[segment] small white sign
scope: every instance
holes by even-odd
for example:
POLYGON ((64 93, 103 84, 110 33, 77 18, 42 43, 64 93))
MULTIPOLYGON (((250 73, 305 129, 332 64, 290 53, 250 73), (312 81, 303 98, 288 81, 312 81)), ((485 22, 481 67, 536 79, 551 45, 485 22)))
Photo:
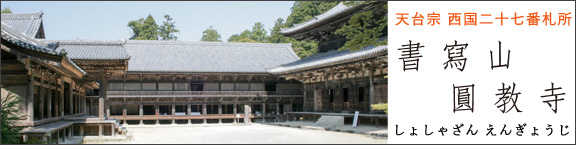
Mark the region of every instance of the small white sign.
POLYGON ((353 123, 353 127, 354 129, 357 125, 359 113, 359 111, 355 111, 355 113, 353 123))

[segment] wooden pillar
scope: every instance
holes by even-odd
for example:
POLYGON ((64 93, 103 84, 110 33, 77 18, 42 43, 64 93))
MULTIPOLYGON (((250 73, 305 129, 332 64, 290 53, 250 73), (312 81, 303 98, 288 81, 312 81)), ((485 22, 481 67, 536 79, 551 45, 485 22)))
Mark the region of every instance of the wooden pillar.
POLYGON ((249 125, 250 123, 250 115, 251 109, 250 105, 246 104, 244 106, 244 125, 249 125))
POLYGON ((373 103, 374 96, 374 92, 373 77, 373 73, 374 72, 370 71, 369 76, 369 105, 368 103, 369 107, 369 112, 372 113, 373 113, 372 106, 371 106, 374 102, 373 103))
POLYGON ((159 120, 159 104, 155 104, 156 108, 155 106, 156 121, 156 125, 160 125, 159 120))
POLYGON ((279 121, 280 109, 280 104, 278 103, 276 103, 276 121, 279 121))
POLYGON ((40 85, 39 89, 40 87, 39 94, 38 92, 40 101, 38 108, 39 106, 39 111, 41 112, 37 113, 40 115, 39 119, 41 120, 45 118, 44 113, 45 109, 44 108, 46 98, 45 100, 45 98, 44 91, 45 93, 44 82, 44 71, 41 71, 40 85))
POLYGON ((86 104, 88 104, 87 109, 87 115, 93 115, 91 112, 92 108, 91 110, 92 106, 92 102, 94 102, 89 98, 87 98, 87 101, 90 102, 86 104))
POLYGON ((115 127, 112 123, 112 125, 110 125, 111 129, 111 136, 116 136, 115 131, 115 127))
POLYGON ((61 92, 58 101, 59 99, 59 108, 60 108, 59 110, 60 116, 64 116, 65 112, 64 103, 65 95, 64 97, 65 87, 65 83, 63 78, 61 76, 60 81, 60 86, 61 84, 60 92, 61 92))
POLYGON ((123 104, 123 110, 124 124, 127 124, 126 117, 127 119, 127 104, 123 104))
POLYGON ((58 78, 55 74, 54 79, 54 84, 55 90, 52 90, 55 92, 54 96, 53 96, 55 100, 52 100, 52 102, 55 102, 55 106, 54 104, 53 109, 52 111, 55 116, 53 117, 59 117, 59 112, 60 114, 59 109, 60 109, 59 102, 59 97, 61 96, 56 96, 58 93, 59 92, 61 93, 58 87, 58 79, 56 78, 58 78))
POLYGON ((188 125, 191 125, 191 118, 190 120, 191 114, 191 105, 189 104, 187 104, 187 116, 189 117, 188 121, 188 125))
POLYGON ((287 112, 293 112, 293 103, 292 102, 290 103, 288 108, 290 109, 286 111, 285 109, 285 112, 289 111, 287 112))
POLYGON ((303 111, 307 111, 307 96, 308 98, 307 93, 307 88, 305 82, 302 83, 303 89, 303 106, 302 104, 303 108, 303 111))
POLYGON ((139 104, 139 114, 140 120, 139 125, 144 125, 143 122, 142 117, 143 119, 143 105, 141 104, 139 104))
POLYGON ((75 92, 76 92, 74 96, 73 96, 74 98, 72 100, 76 99, 74 100, 76 101, 72 102, 74 105, 74 114, 78 114, 79 112, 78 104, 79 102, 78 100, 79 96, 77 92, 78 92, 78 90, 76 86, 73 88, 75 88, 75 92))
MULTIPOLYGON (((35 83, 34 76, 34 68, 28 68, 28 72, 29 78, 27 92, 27 121, 29 122, 33 122, 34 120, 34 88, 35 90, 34 81, 35 83)), ((27 134, 26 137, 25 142, 27 139, 27 134)))
POLYGON ((206 109, 207 105, 208 104, 203 104, 202 108, 202 112, 204 117, 203 122, 203 124, 207 124, 207 118, 206 120, 207 114, 207 107, 206 109))
POLYGON ((172 107, 172 124, 175 125, 176 124, 175 121, 175 104, 173 104, 172 107))
POLYGON ((50 73, 48 73, 48 81, 47 79, 48 84, 48 88, 47 92, 44 92, 48 94, 46 99, 47 111, 46 109, 47 114, 46 118, 52 118, 52 89, 51 90, 52 86, 52 82, 51 84, 52 79, 50 78, 52 78, 50 73))
POLYGON ((103 128, 102 124, 98 124, 98 136, 101 137, 103 136, 103 128))
POLYGON ((237 104, 233 104, 233 114, 235 118, 234 120, 234 124, 238 124, 237 123, 238 120, 236 119, 237 117, 236 118, 237 114, 237 104))
POLYGON ((264 103, 262 103, 262 123, 265 123, 265 117, 266 111, 265 113, 266 104, 264 103))
POLYGON ((69 127, 70 131, 68 133, 70 137, 71 137, 75 136, 73 134, 73 127, 71 126, 69 127))
POLYGON ((72 116, 74 113, 74 104, 75 104, 73 100, 74 94, 74 89, 76 84, 75 84, 74 80, 71 80, 70 87, 69 86, 70 92, 68 97, 69 101, 69 104, 68 104, 70 108, 69 112, 72 116))
POLYGON ((219 122, 219 124, 222 124, 222 104, 219 104, 218 107, 219 122))
POLYGON ((83 92, 82 94, 81 92, 80 98, 81 96, 80 101, 80 103, 81 107, 80 105, 81 111, 81 113, 86 113, 85 110, 86 105, 85 102, 86 104, 85 97, 85 92, 83 92))
POLYGON ((107 78, 104 73, 103 70, 100 70, 100 75, 99 73, 100 78, 99 99, 99 111, 98 115, 100 120, 104 120, 106 116, 105 116, 104 112, 105 104, 105 100, 107 96, 107 78))
POLYGON ((84 136, 84 125, 80 125, 80 136, 84 136))
POLYGON ((110 115, 110 106, 107 102, 105 105, 106 111, 106 117, 109 117, 110 115))
POLYGON ((63 141, 64 143, 66 140, 67 133, 67 129, 65 127, 63 130, 62 128, 63 135, 62 133, 63 141))
POLYGON ((56 132, 56 144, 60 144, 60 137, 59 139, 60 135, 60 131, 56 131, 55 134, 56 132))

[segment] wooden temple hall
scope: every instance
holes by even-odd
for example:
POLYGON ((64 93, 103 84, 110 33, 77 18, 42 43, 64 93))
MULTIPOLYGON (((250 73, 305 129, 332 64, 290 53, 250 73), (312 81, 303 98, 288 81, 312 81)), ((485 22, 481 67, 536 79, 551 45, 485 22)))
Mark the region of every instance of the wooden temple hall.
POLYGON ((332 33, 344 24, 351 14, 368 9, 374 5, 349 7, 340 4, 314 19, 283 30, 284 35, 298 39, 311 39, 319 42, 319 53, 302 59, 295 54, 290 44, 202 42, 140 40, 51 40, 45 38, 42 17, 43 13, 21 14, 2 14, 1 26, 1 82, 3 99, 11 92, 22 100, 18 106, 19 113, 23 115, 18 122, 19 126, 27 127, 20 132, 25 140, 32 138, 59 143, 72 136, 125 137, 130 135, 124 125, 158 125, 167 124, 176 125, 218 123, 240 123, 302 120, 314 120, 323 115, 345 116, 348 123, 355 110, 360 112, 360 123, 375 123, 386 120, 386 114, 375 114, 371 109, 370 104, 387 103, 387 46, 370 46, 357 51, 337 51, 347 39, 332 33))
MULTIPOLYGON (((353 14, 370 10, 374 10, 373 12, 385 15, 387 13, 373 9, 377 7, 381 7, 387 2, 375 2, 353 6, 347 6, 341 3, 324 13, 308 21, 297 24, 290 28, 282 29, 281 32, 284 36, 294 38, 300 40, 313 40, 318 42, 318 53, 300 60, 281 65, 267 71, 270 73, 290 80, 294 79, 302 83, 304 95, 302 111, 289 112, 288 114, 305 120, 316 121, 323 115, 336 116, 343 116, 346 124, 353 122, 354 112, 359 110, 359 123, 366 124, 387 124, 387 115, 380 111, 373 111, 370 104, 388 103, 388 84, 387 77, 388 73, 387 56, 387 45, 373 46, 369 46, 356 51, 342 50, 337 50, 347 42, 346 37, 333 33, 338 29, 346 25, 348 21, 353 14)), ((381 32, 385 35, 377 41, 383 41, 387 39, 387 28, 381 32)))

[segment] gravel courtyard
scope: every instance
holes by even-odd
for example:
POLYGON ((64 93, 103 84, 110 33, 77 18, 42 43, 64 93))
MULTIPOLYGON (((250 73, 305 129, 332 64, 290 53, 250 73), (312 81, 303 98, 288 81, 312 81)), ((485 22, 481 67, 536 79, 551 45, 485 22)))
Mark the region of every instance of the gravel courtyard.
POLYGON ((268 125, 254 124, 247 126, 238 126, 223 124, 225 125, 190 126, 160 126, 138 127, 126 127, 132 133, 134 138, 132 141, 104 142, 97 142, 105 144, 387 144, 387 138, 381 138, 364 135, 338 132, 315 130, 310 130, 294 128, 274 126, 268 125))

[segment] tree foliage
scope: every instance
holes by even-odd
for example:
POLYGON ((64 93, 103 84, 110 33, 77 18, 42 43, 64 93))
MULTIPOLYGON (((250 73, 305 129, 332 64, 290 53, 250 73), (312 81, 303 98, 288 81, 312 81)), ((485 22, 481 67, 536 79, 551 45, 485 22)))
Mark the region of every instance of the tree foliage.
POLYGON ((252 42, 267 43, 268 41, 267 31, 265 29, 264 25, 260 22, 256 22, 252 28, 252 31, 248 30, 244 30, 243 32, 239 34, 235 34, 229 37, 228 42, 252 42))
POLYGON ((329 10, 338 4, 341 1, 296 1, 291 9, 291 13, 288 17, 286 21, 286 27, 292 27, 296 24, 297 24, 310 20, 316 16, 317 16, 329 10))
POLYGON ((214 42, 222 42, 220 34, 212 27, 214 26, 210 26, 209 28, 204 31, 203 30, 203 34, 201 38, 201 41, 214 42))
MULTIPOLYGON (((352 51, 359 50, 365 47, 372 45, 374 46, 386 44, 386 41, 379 41, 379 38, 383 36, 387 32, 385 32, 387 25, 387 5, 385 1, 384 4, 380 5, 369 11, 354 14, 348 21, 348 23, 334 33, 347 37, 345 38, 349 40, 339 50, 347 49, 352 51)), ((345 5, 352 6, 364 4, 377 3, 377 2, 364 1, 360 2, 354 1, 356 2, 346 2, 345 5)))
POLYGON ((166 14, 164 17, 166 19, 160 27, 159 30, 159 35, 162 40, 177 40, 177 36, 173 35, 176 33, 178 33, 180 32, 177 28, 176 30, 175 22, 171 21, 174 19, 170 17, 171 16, 166 14))
POLYGON ((150 13, 145 20, 143 17, 138 20, 134 20, 129 22, 127 26, 131 28, 132 30, 132 37, 129 39, 140 40, 177 40, 177 38, 174 34, 179 32, 179 30, 177 30, 175 26, 175 22, 171 21, 174 20, 168 15, 163 16, 166 19, 161 26, 157 25, 155 20, 154 19, 150 13))
POLYGON ((264 25, 260 22, 256 22, 252 28, 252 33, 250 38, 253 40, 255 40, 257 42, 266 42, 267 40, 267 32, 264 27, 264 25))
POLYGON ((1 99, 1 143, 4 144, 15 144, 22 143, 21 139, 18 136, 19 132, 22 128, 20 127, 15 127, 16 119, 17 121, 20 117, 24 117, 18 115, 18 108, 16 107, 19 102, 20 104, 19 96, 18 96, 11 92, 9 92, 6 97, 1 99))
POLYGON ((8 7, 6 7, 2 9, 1 12, 2 13, 12 13, 11 9, 8 7))
POLYGON ((252 31, 246 30, 239 34, 235 34, 231 36, 228 40, 228 42, 249 42, 272 43, 292 43, 292 48, 300 58, 304 58, 317 53, 318 43, 314 41, 308 40, 297 40, 293 38, 285 37, 280 32, 282 28, 286 28, 294 26, 296 24, 310 20, 316 16, 321 14, 327 11, 338 4, 340 1, 296 1, 291 9, 292 13, 288 17, 284 23, 284 19, 280 18, 277 19, 274 26, 271 30, 271 34, 268 36, 266 36, 266 30, 264 29, 264 25, 258 22, 252 27, 252 31))
POLYGON ((228 42, 242 42, 242 41, 244 42, 251 40, 250 42, 257 42, 251 39, 252 32, 249 30, 244 30, 243 32, 239 34, 235 34, 229 37, 228 42), (241 41, 239 40, 243 40, 241 41))
POLYGON ((271 31, 271 34, 269 38, 268 37, 268 42, 273 43, 287 43, 291 42, 289 38, 288 37, 284 37, 282 33, 280 33, 281 28, 284 26, 284 19, 280 18, 278 18, 275 22, 275 24, 271 31))

